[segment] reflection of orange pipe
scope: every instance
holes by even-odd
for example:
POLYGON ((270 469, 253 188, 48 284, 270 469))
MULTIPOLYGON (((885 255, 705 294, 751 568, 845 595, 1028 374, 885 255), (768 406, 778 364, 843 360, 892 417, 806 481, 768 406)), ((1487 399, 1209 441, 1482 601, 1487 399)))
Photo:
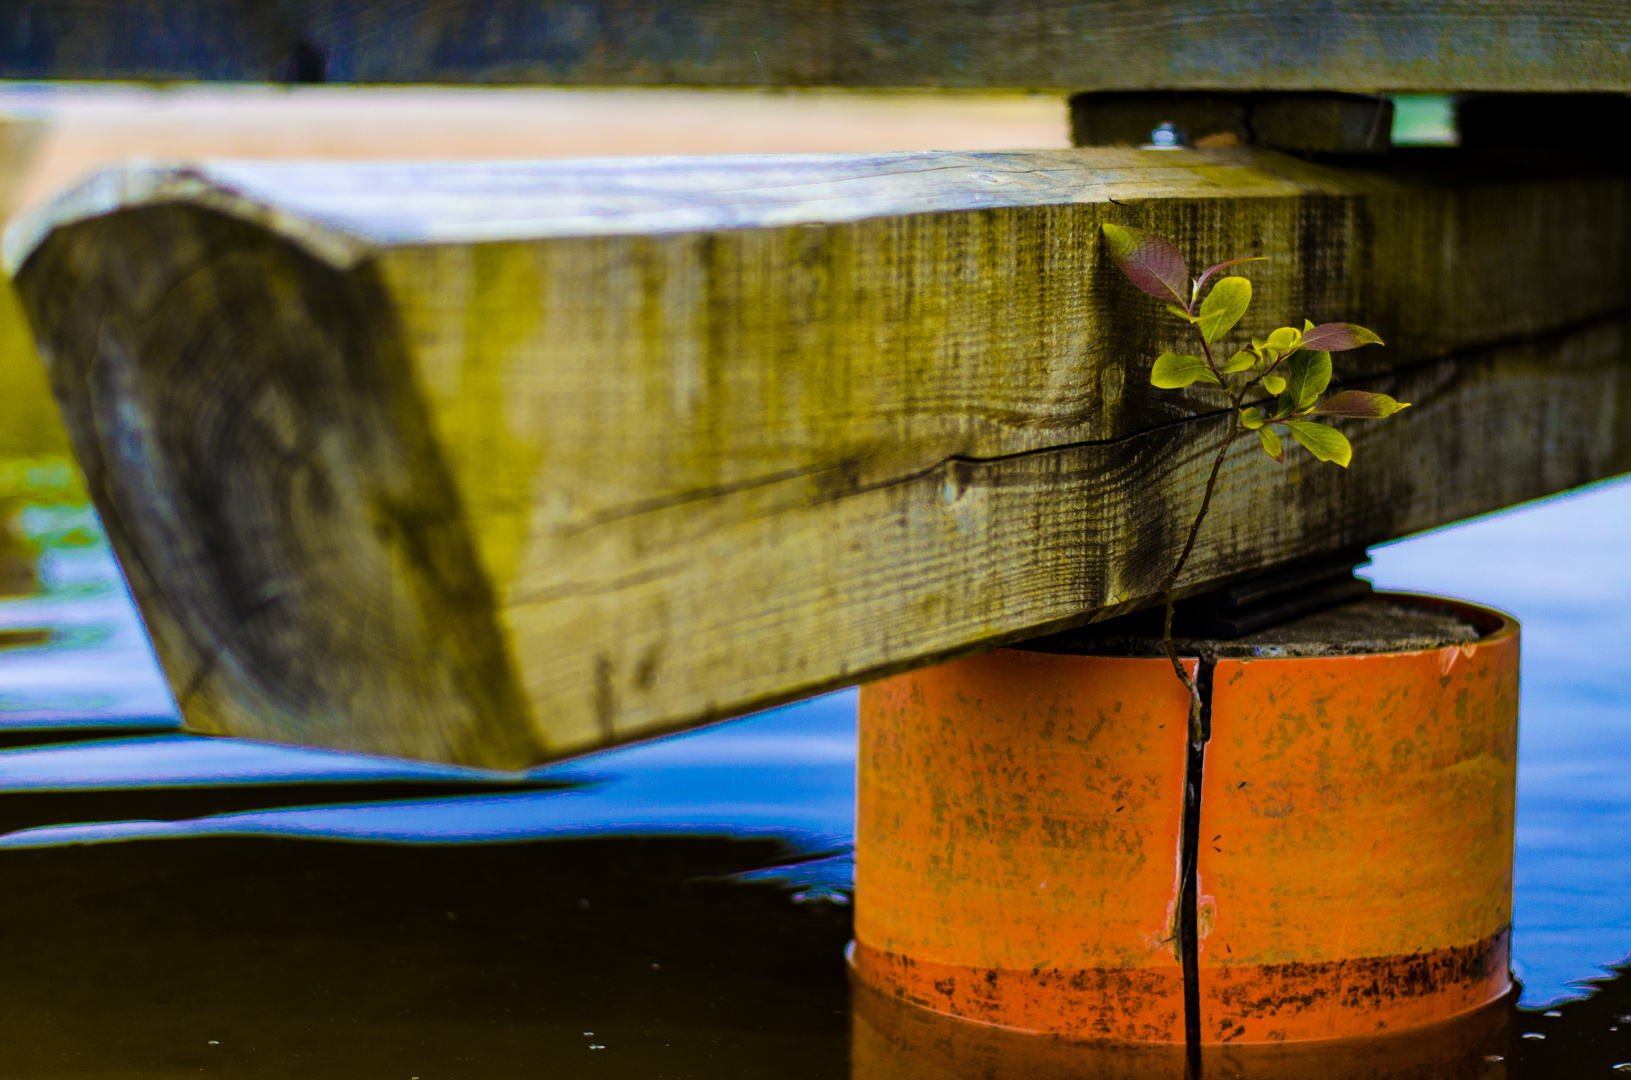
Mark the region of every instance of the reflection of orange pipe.
MULTIPOLYGON (((1506 993, 1515 785, 1518 630, 1504 615, 1457 606, 1491 631, 1475 643, 1421 652, 1291 659, 1219 659, 1201 808, 1201 1016, 1206 1041, 1266 1042, 1348 1037, 1430 1023, 1477 1007, 1506 993)), ((1163 659, 1088 657, 1002 650, 867 685, 861 697, 855 968, 860 979, 923 1007, 992 1024, 1087 1039, 1178 1042, 1183 1038, 1182 979, 1174 951, 1186 697, 1163 659)))
MULTIPOLYGON (((917 1008, 862 984, 855 986, 851 1010, 851 1080, 989 1080, 993 1077, 1022 1077, 1026 1080, 1079 1080, 1088 1077, 1122 1080, 1173 1080, 1186 1074, 1184 1048, 1165 1044, 1106 1044, 1037 1037, 965 1022, 917 1008)), ((1509 1054, 1510 998, 1451 1020, 1386 1036, 1291 1044, 1206 1046, 1201 1076, 1251 1080, 1443 1080, 1447 1077, 1494 1077, 1486 1056, 1509 1054)))

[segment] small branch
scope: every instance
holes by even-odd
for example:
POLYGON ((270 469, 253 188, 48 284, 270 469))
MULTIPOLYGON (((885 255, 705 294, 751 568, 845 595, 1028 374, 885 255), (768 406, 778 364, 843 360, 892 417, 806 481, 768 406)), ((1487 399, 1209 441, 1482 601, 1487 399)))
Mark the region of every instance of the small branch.
MULTIPOLYGON (((1241 388, 1242 397, 1247 392, 1260 384, 1262 379, 1270 375, 1286 357, 1283 355, 1279 357, 1262 372, 1241 388)), ((1271 395, 1271 399, 1276 395, 1271 395)))

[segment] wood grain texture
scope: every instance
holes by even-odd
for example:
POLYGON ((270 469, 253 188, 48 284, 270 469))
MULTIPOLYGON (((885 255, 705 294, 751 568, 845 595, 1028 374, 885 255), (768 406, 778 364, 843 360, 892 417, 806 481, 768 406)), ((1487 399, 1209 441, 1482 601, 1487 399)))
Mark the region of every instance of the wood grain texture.
POLYGON ((426 167, 393 190, 368 169, 328 166, 125 170, 8 232, 8 250, 86 474, 190 725, 207 730, 481 764, 520 765, 658 733, 1111 613, 1155 598, 1189 520, 1222 423, 1203 396, 1157 392, 1146 384, 1150 357, 1178 341, 1178 325, 1122 280, 1099 249, 1099 224, 1119 220, 1172 235, 1196 263, 1258 252, 1252 332, 1309 316, 1371 325, 1390 345, 1342 356, 1339 378, 1417 403, 1384 425, 1350 425, 1357 461, 1347 472, 1300 457, 1280 469, 1244 443, 1231 459, 1184 585, 1190 592, 1303 555, 1381 541, 1631 469, 1630 180, 1584 167, 1523 175, 1510 163, 1452 153, 1400 155, 1366 172, 1317 167, 1267 152, 1088 150, 1029 154, 898 155, 496 168, 426 167))
POLYGON ((1431 4, 1386 0, 1224 0, 996 0, 878 0, 784 5, 756 0, 641 0, 589 6, 561 0, 391 0, 363 5, 343 0, 9 0, 0 5, 0 64, 12 78, 210 80, 320 80, 374 83, 547 83, 597 85, 853 86, 980 88, 1421 91, 1500 90, 1631 90, 1631 11, 1614 0, 1447 0, 1431 4))

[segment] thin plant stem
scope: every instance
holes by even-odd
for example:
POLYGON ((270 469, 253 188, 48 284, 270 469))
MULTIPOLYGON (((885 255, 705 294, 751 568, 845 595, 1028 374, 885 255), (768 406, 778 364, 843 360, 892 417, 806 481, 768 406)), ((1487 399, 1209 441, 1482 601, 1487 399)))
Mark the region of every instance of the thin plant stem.
MULTIPOLYGON (((1175 610, 1175 588, 1182 571, 1192 551, 1209 508, 1217 480, 1228 451, 1239 430, 1239 408, 1231 407, 1228 431, 1216 454, 1199 509, 1193 521, 1186 543, 1165 583, 1165 613, 1163 641, 1167 656, 1175 672, 1190 695, 1189 724, 1189 737, 1192 746, 1199 747, 1204 740, 1201 725, 1202 702, 1197 682, 1191 677, 1178 657, 1172 630, 1175 610)), ((1231 406, 1237 404, 1231 394, 1231 406)))

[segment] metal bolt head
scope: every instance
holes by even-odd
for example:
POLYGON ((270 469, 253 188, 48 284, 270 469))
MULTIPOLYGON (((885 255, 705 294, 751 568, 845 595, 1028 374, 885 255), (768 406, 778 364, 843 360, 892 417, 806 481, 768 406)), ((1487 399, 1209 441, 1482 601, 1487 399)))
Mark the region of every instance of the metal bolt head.
POLYGON ((1164 122, 1155 127, 1151 132, 1150 141, 1144 148, 1148 149, 1178 149, 1187 146, 1187 134, 1170 122, 1164 122))

